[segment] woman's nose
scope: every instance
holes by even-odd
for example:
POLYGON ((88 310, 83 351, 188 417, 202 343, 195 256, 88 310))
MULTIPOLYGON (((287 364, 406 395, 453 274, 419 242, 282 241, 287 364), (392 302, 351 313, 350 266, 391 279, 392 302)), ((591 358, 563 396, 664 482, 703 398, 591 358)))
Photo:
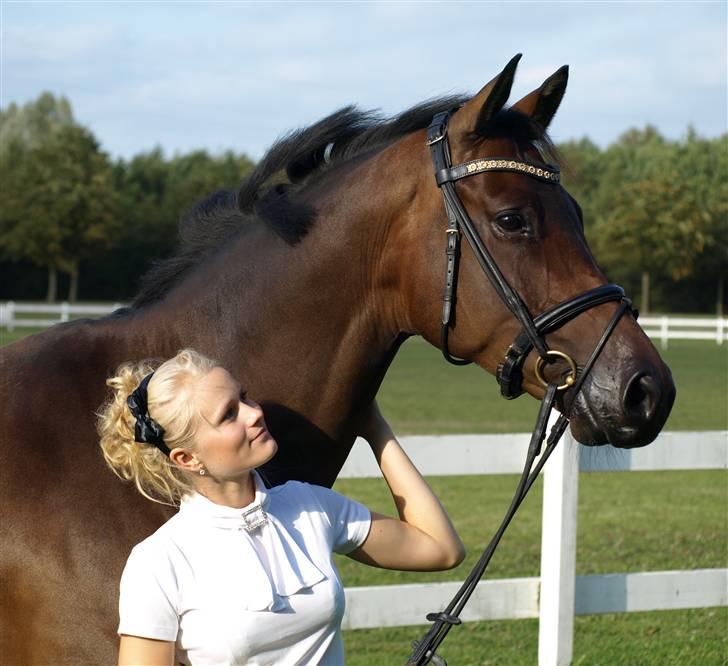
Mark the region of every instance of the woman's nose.
POLYGON ((241 403, 241 410, 243 413, 244 420, 251 425, 259 421, 263 418, 263 411, 259 404, 249 400, 247 400, 241 403))

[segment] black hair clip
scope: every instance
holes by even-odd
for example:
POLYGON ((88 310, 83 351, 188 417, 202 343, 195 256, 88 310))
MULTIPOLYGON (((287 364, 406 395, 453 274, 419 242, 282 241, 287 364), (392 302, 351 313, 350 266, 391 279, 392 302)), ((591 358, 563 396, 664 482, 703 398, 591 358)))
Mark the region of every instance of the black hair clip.
POLYGON ((132 414, 136 418, 135 427, 135 441, 141 443, 155 446, 163 453, 168 456, 170 451, 163 439, 165 432, 161 425, 151 418, 148 411, 148 404, 147 387, 151 378, 154 373, 150 373, 142 379, 139 385, 127 398, 127 404, 132 414))

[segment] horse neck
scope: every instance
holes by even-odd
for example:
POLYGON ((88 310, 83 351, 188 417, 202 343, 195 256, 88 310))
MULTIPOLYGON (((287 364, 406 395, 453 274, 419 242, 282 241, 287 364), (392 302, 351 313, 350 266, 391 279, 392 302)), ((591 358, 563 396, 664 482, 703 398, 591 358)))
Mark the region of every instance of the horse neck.
POLYGON ((351 416, 358 406, 368 404, 374 396, 408 328, 399 282, 399 263, 392 237, 396 224, 400 194, 391 187, 385 160, 372 160, 337 175, 336 182, 326 182, 301 194, 318 210, 317 219, 304 240, 282 253, 257 258, 266 267, 258 281, 266 286, 249 290, 254 312, 266 314, 250 319, 241 313, 240 331, 252 324, 265 331, 264 338, 271 348, 254 360, 268 370, 263 398, 281 394, 280 387, 288 385, 286 403, 337 440, 346 435, 351 416), (304 376, 306 381, 292 381, 291 370, 304 376))
POLYGON ((399 263, 390 240, 400 192, 388 186, 387 160, 371 160, 337 179, 336 187, 323 187, 303 195, 316 200, 317 219, 302 242, 289 247, 261 223, 252 224, 235 243, 194 272, 160 302, 135 314, 133 339, 145 349, 145 331, 155 331, 167 351, 189 345, 214 357, 241 379, 255 399, 282 404, 304 416, 332 437, 339 438, 354 406, 372 399, 408 327, 397 286, 399 263), (368 197, 366 192, 377 192, 377 198, 368 197))

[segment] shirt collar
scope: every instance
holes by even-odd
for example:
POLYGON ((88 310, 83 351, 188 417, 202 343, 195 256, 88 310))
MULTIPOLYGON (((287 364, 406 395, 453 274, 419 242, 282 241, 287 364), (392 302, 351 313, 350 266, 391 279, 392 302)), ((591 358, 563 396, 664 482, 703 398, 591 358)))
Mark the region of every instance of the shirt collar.
POLYGON ((250 533, 269 522, 265 509, 269 503, 268 492, 258 474, 253 469, 251 473, 255 486, 255 496, 253 501, 245 507, 237 508, 216 504, 204 496, 196 492, 184 497, 180 506, 180 513, 201 519, 216 527, 223 529, 243 530, 250 533))

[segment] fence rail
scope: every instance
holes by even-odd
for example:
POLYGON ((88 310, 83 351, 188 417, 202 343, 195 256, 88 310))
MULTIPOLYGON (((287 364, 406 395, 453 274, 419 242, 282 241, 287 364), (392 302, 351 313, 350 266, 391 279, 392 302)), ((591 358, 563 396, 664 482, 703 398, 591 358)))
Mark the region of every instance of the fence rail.
MULTIPOLYGON (((47 327, 70 320, 77 316, 101 316, 109 314, 123 305, 119 303, 87 305, 63 303, 59 304, 32 304, 9 301, 0 305, 0 328, 4 327, 11 331, 16 328, 47 327), (17 315, 33 315, 23 317, 17 315)), ((687 340, 711 340, 720 345, 728 339, 728 318, 666 316, 645 316, 640 318, 640 324, 649 336, 660 341, 662 347, 667 348, 670 340, 678 339, 687 340)))
POLYGON ((728 339, 728 317, 708 318, 700 317, 693 318, 664 315, 665 316, 641 316, 639 321, 646 334, 654 339, 659 339, 663 349, 667 349, 670 339, 693 340, 714 340, 719 346, 728 339))
POLYGON ((17 303, 9 301, 4 304, 0 304, 0 328, 5 327, 8 331, 12 331, 16 328, 43 328, 50 327, 56 324, 70 321, 74 318, 107 315, 122 307, 122 303, 106 304, 70 304, 66 302, 58 304, 39 304, 17 303), (19 315, 33 315, 24 317, 19 315))
MULTIPOLYGON (((662 433, 651 446, 623 451, 610 446, 591 449, 577 445, 568 433, 544 468, 542 520, 541 577, 480 581, 462 616, 465 621, 539 618, 539 666, 560 666, 572 661, 574 615, 728 606, 728 569, 662 571, 576 576, 576 551, 578 480, 580 471, 649 471, 691 469, 728 469, 728 431, 662 433)), ((425 475, 520 474, 531 435, 527 434, 500 435, 404 436, 401 442, 416 465, 425 475)), ((424 624, 426 613, 444 608, 461 584, 457 582, 346 588, 345 629, 368 628, 424 624)), ((365 442, 357 441, 340 475, 343 479, 378 477, 380 473, 365 442)))

